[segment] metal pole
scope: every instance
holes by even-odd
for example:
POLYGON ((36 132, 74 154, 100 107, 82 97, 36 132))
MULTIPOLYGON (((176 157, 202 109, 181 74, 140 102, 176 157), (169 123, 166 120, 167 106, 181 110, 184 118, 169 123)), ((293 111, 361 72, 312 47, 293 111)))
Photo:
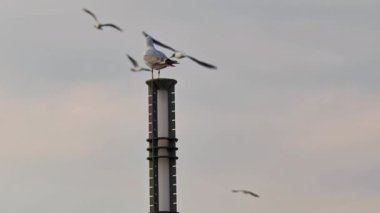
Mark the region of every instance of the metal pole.
POLYGON ((176 160, 178 159, 176 155, 176 145, 177 139, 175 133, 175 98, 174 87, 177 81, 173 79, 153 79, 146 82, 149 88, 149 137, 147 140, 149 144, 148 150, 149 152, 149 171, 150 193, 150 213, 173 213, 177 212, 176 183, 176 160))

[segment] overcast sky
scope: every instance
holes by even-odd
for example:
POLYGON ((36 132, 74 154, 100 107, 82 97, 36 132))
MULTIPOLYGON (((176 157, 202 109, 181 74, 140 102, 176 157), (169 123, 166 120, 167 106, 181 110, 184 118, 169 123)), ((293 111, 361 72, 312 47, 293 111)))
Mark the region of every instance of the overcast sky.
POLYGON ((291 0, 287 1, 255 0, 130 1, 126 0, 2 0, 0 7, 0 213, 103 213, 148 212, 148 175, 147 146, 148 116, 146 80, 150 78, 150 73, 131 73, 124 53, 129 53, 141 62, 145 44, 141 31, 145 30, 156 38, 189 54, 218 66, 218 70, 208 70, 186 59, 181 60, 177 67, 162 70, 161 76, 176 79, 176 115, 178 143, 178 212, 307 213, 341 213, 378 212, 380 208, 380 59, 379 0, 291 0), (96 12, 100 20, 113 22, 124 29, 124 34, 107 28, 100 32, 93 27, 93 19, 82 11, 83 6, 96 12), (231 189, 249 189, 262 196, 258 199, 231 193, 231 189))

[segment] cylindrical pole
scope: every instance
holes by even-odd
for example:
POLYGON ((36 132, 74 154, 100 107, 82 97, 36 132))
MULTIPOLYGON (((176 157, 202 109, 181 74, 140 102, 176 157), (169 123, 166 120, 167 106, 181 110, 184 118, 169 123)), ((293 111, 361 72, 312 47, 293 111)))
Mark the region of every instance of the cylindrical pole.
POLYGON ((169 212, 177 212, 176 189, 176 143, 177 139, 175 137, 175 118, 174 87, 176 83, 176 80, 170 79, 153 79, 146 82, 149 87, 149 139, 147 140, 149 143, 149 157, 150 195, 150 213, 169 212))

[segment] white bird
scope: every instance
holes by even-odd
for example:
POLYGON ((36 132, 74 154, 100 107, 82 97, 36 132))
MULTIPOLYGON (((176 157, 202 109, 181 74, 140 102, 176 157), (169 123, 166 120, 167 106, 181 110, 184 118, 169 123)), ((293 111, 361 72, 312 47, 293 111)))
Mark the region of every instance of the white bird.
MULTIPOLYGON (((192 60, 200 65, 210 69, 217 69, 217 67, 213 65, 199 60, 189 55, 188 55, 181 51, 175 49, 157 40, 152 37, 152 39, 155 44, 157 44, 157 45, 170 50, 174 52, 173 53, 171 56, 171 58, 174 57, 177 59, 181 59, 186 57, 192 60)), ((149 35, 145 32, 143 32, 143 35, 146 37, 151 37, 150 35, 149 35)))
POLYGON ((133 66, 130 70, 133 72, 147 71, 151 71, 150 69, 141 67, 134 58, 133 58, 129 55, 128 54, 126 55, 132 64, 133 66))
POLYGON ((111 23, 103 24, 99 22, 95 14, 89 10, 85 8, 83 8, 83 11, 87 13, 93 17, 95 19, 96 23, 94 26, 96 29, 102 30, 104 26, 105 27, 111 27, 121 32, 124 31, 121 28, 111 23))
POLYGON ((153 77, 153 70, 158 70, 158 79, 160 74, 160 70, 169 66, 175 67, 174 66, 174 64, 178 64, 178 62, 174 60, 169 59, 164 53, 156 49, 154 46, 152 38, 150 36, 146 36, 146 41, 147 49, 145 50, 143 58, 146 65, 151 68, 152 74, 152 79, 153 77))
POLYGON ((260 196, 250 191, 246 190, 232 190, 232 192, 236 193, 240 192, 246 194, 248 194, 255 197, 259 197, 260 196))

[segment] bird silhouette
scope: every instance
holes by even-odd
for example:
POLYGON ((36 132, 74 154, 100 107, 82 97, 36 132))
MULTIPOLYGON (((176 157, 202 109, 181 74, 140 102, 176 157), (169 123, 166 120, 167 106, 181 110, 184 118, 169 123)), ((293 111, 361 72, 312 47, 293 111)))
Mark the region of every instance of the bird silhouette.
POLYGON ((83 11, 87 13, 92 16, 95 20, 96 24, 93 26, 97 29, 102 30, 104 26, 105 27, 111 27, 121 32, 123 31, 122 29, 114 24, 110 23, 103 24, 98 21, 98 19, 94 13, 89 10, 85 8, 83 8, 83 11))

